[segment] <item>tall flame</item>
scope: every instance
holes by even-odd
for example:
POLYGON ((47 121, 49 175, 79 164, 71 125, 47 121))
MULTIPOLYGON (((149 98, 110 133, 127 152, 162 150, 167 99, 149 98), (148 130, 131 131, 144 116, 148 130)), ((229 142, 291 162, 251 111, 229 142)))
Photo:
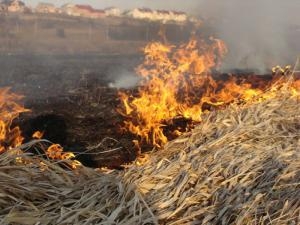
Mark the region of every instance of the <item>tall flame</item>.
MULTIPOLYGON (((212 38, 207 42, 200 40, 192 39, 188 43, 177 46, 155 42, 148 44, 144 50, 145 58, 144 63, 139 66, 136 71, 142 78, 141 84, 136 94, 132 94, 128 91, 119 93, 122 102, 122 106, 118 111, 127 118, 124 124, 124 129, 134 134, 140 138, 134 142, 150 144, 157 147, 163 146, 169 139, 164 132, 164 125, 172 123, 173 119, 179 117, 198 122, 201 120, 201 115, 205 110, 206 106, 213 107, 221 107, 230 103, 238 99, 245 101, 249 101, 262 93, 260 85, 254 88, 251 82, 239 82, 233 77, 226 81, 217 81, 210 75, 213 68, 217 68, 220 64, 221 60, 227 51, 226 46, 221 40, 212 38)), ((174 135, 180 135, 179 130, 175 130, 174 135)))

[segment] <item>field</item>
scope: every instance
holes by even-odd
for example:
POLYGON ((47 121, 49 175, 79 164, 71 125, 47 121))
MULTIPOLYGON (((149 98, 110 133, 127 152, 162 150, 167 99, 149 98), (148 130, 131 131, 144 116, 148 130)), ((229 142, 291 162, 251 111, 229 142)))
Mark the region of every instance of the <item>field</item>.
POLYGON ((207 115, 204 122, 193 131, 171 142, 161 151, 152 153, 141 158, 124 171, 101 170, 97 171, 82 167, 72 171, 62 169, 57 163, 37 159, 27 155, 20 155, 17 161, 11 150, 0 155, 0 179, 6 182, 0 182, 0 223, 5 224, 127 224, 252 224, 300 224, 299 189, 299 95, 291 96, 285 88, 269 100, 250 105, 241 106, 235 105, 224 110, 207 115))
POLYGON ((201 38, 188 41, 193 25, 166 25, 126 19, 110 18, 94 20, 61 16, 27 15, 0 15, 0 224, 125 224, 189 224, 292 225, 300 223, 300 162, 299 158, 300 122, 299 112, 300 96, 300 59, 295 63, 295 67, 277 67, 266 74, 258 74, 251 70, 240 68, 224 72, 217 69, 227 50, 222 40, 209 38, 209 28, 202 33, 195 31, 201 38), (42 137, 35 137, 36 131, 44 132, 42 137), (160 41, 145 46, 151 39, 160 41), (140 47, 145 47, 143 54, 140 47), (54 144, 62 145, 63 149, 54 144))
POLYGON ((135 20, 127 18, 104 18, 100 20, 95 20, 83 18, 60 15, 19 14, 12 14, 6 15, 0 14, 0 52, 21 53, 50 54, 82 54, 86 53, 99 54, 136 54, 148 41, 162 39, 158 32, 163 28, 167 37, 169 41, 181 41, 189 38, 190 32, 193 28, 193 24, 186 24, 182 25, 170 24, 162 25, 158 23, 135 20))

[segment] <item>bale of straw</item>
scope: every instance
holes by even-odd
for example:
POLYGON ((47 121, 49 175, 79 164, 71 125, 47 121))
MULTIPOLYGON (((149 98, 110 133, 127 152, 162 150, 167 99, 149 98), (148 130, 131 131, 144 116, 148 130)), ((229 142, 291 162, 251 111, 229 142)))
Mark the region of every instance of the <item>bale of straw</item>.
POLYGON ((54 163, 43 161, 39 163, 18 163, 15 158, 8 153, 0 154, 0 224, 300 224, 300 118, 299 95, 293 96, 288 92, 280 91, 270 99, 253 104, 241 106, 233 105, 224 110, 208 114, 196 129, 171 142, 162 150, 151 154, 148 162, 141 166, 133 165, 122 172, 101 173, 84 167, 74 171, 66 171, 54 163))

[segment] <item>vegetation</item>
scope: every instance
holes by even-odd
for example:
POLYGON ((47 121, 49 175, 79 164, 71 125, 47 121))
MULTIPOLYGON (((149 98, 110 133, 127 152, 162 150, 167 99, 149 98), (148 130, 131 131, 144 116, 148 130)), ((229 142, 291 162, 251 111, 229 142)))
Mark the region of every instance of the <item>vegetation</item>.
MULTIPOLYGON (((0 182, 0 223, 5 224, 121 224, 243 224, 298 224, 300 209, 299 194, 300 165, 299 154, 299 92, 290 93, 286 84, 281 89, 269 91, 271 98, 253 104, 233 105, 224 110, 210 113, 203 118, 203 122, 191 132, 167 144, 164 150, 140 157, 136 162, 123 172, 103 170, 97 171, 82 167, 72 171, 63 169, 57 162, 46 161, 27 155, 20 155, 18 148, 0 154, 0 179, 6 182, 0 182)), ((25 149, 36 141, 19 147, 25 149)))

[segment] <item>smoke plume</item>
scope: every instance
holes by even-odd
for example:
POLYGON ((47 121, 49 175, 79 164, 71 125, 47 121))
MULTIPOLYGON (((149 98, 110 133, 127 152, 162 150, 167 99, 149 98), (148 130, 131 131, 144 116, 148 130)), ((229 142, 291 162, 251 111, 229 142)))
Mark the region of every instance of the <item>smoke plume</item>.
POLYGON ((209 21, 217 36, 225 41, 228 47, 229 52, 223 65, 223 69, 255 69, 263 73, 272 66, 277 65, 281 65, 289 63, 294 63, 300 54, 300 0, 287 0, 289 1, 276 0, 201 0, 198 4, 196 13, 204 19, 204 21, 209 21))

